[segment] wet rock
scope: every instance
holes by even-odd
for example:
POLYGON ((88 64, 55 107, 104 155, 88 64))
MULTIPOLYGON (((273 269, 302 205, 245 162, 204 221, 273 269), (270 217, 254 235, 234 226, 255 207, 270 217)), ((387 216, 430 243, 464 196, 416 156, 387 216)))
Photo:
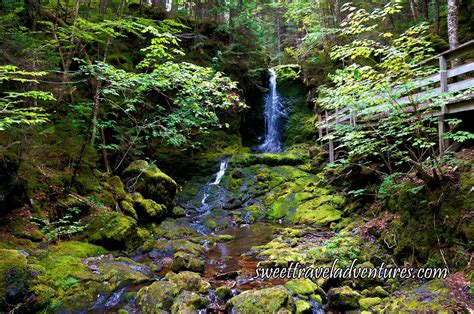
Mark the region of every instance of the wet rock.
POLYGON ((169 273, 164 277, 168 280, 176 284, 180 291, 184 290, 199 293, 207 293, 210 288, 210 284, 202 279, 200 275, 196 273, 188 271, 184 271, 176 274, 172 272, 169 273))
POLYGON ((171 313, 183 313, 181 314, 189 313, 193 313, 200 309, 204 308, 209 304, 209 300, 193 292, 185 291, 179 294, 171 308, 171 313))
POLYGON ((311 304, 303 300, 298 300, 295 302, 296 310, 296 314, 307 314, 312 313, 312 308, 311 304))
POLYGON ((129 216, 114 212, 112 212, 107 209, 101 209, 96 212, 84 218, 82 222, 88 226, 82 234, 83 238, 92 243, 100 245, 110 250, 130 248, 134 246, 138 238, 137 235, 137 224, 136 220, 129 216))
POLYGON ((166 207, 163 205, 156 202, 152 199, 147 199, 143 197, 140 193, 134 193, 133 195, 134 207, 138 216, 140 220, 148 221, 155 221, 159 220, 164 217, 167 213, 166 207))
POLYGON ((241 272, 239 271, 230 271, 232 272, 228 272, 214 276, 214 279, 217 280, 225 280, 234 279, 239 276, 241 272))
POLYGON ((348 310, 355 309, 359 308, 359 300, 361 297, 361 295, 347 286, 342 286, 344 287, 334 288, 330 289, 327 295, 328 299, 328 307, 341 310, 348 310))
POLYGON ((124 181, 129 192, 135 191, 140 192, 144 198, 155 200, 154 201, 159 204, 164 204, 167 209, 171 210, 174 198, 176 194, 177 186, 176 182, 154 165, 151 165, 147 162, 143 160, 138 160, 131 163, 123 172, 124 181))
POLYGON ((0 249, 0 309, 8 311, 10 306, 14 306, 23 302, 27 295, 32 274, 31 271, 27 265, 27 261, 26 256, 19 251, 15 250, 10 250, 0 249))
POLYGON ((294 295, 300 298, 304 299, 308 299, 313 295, 315 294, 320 295, 324 295, 324 291, 315 283, 309 279, 295 279, 289 281, 285 284, 285 288, 286 288, 294 295))
POLYGON ((377 297, 372 297, 374 298, 361 298, 359 301, 360 309, 363 310, 369 310, 372 306, 377 305, 381 303, 381 298, 377 297))
POLYGON ((31 291, 34 302, 34 312, 41 312, 41 310, 49 309, 55 303, 55 311, 66 313, 75 313, 94 306, 98 306, 107 301, 113 293, 126 286, 137 285, 150 280, 153 273, 144 265, 123 257, 115 259, 111 254, 103 255, 106 251, 101 247, 87 243, 73 241, 59 243, 49 248, 49 254, 43 258, 34 261, 34 269, 38 274, 31 283, 31 291))
POLYGON ((233 296, 233 292, 232 291, 229 287, 224 285, 217 288, 215 291, 216 294, 220 300, 225 301, 232 297, 233 296))
POLYGON ((166 311, 170 311, 172 306, 174 302, 174 299, 178 294, 180 290, 177 285, 173 282, 169 281, 157 281, 149 286, 140 289, 137 295, 137 304, 140 310, 145 313, 161 313, 162 310, 166 311))
POLYGON ((282 286, 277 286, 258 290, 251 290, 245 291, 229 300, 226 305, 226 310, 238 313, 275 313, 292 312, 294 305, 293 301, 288 291, 282 286))
POLYGON ((204 262, 198 258, 193 255, 182 252, 178 252, 174 254, 174 256, 173 261, 171 265, 171 269, 176 272, 184 270, 188 270, 196 272, 202 272, 204 269, 204 262))
POLYGON ((237 198, 233 197, 232 198, 225 200, 223 207, 224 210, 231 210, 236 209, 242 206, 242 202, 237 198))
POLYGON ((176 218, 183 217, 186 215, 185 210, 183 207, 177 206, 178 207, 174 207, 172 211, 172 216, 176 218))

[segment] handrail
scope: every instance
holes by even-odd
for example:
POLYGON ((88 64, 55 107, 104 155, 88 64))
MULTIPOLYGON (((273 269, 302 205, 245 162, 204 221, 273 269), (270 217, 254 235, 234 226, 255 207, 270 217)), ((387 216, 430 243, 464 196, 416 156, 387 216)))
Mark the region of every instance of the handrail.
POLYGON ((439 58, 443 56, 446 60, 451 60, 459 57, 463 55, 468 52, 474 51, 474 40, 471 40, 465 43, 464 43, 453 49, 450 49, 421 62, 418 64, 420 65, 432 63, 436 63, 439 58))
MULTIPOLYGON (((446 60, 451 60, 469 52, 474 52, 474 40, 471 40, 454 49, 449 50, 439 54, 421 63, 428 63, 434 60, 439 60, 440 64, 440 71, 428 77, 419 80, 419 81, 412 90, 421 88, 430 85, 435 84, 439 85, 428 90, 423 91, 410 95, 411 98, 418 98, 427 94, 433 93, 462 91, 474 86, 474 78, 468 78, 458 82, 448 84, 447 79, 472 72, 474 72, 474 61, 457 66, 451 69, 446 69, 446 60)), ((366 108, 357 114, 352 112, 351 108, 347 107, 339 109, 328 115, 325 120, 327 125, 332 125, 351 120, 358 115, 364 115, 379 111, 388 105, 386 103, 382 103, 369 108, 366 108)), ((409 96, 405 96, 398 99, 398 102, 407 103, 409 102, 409 96)))

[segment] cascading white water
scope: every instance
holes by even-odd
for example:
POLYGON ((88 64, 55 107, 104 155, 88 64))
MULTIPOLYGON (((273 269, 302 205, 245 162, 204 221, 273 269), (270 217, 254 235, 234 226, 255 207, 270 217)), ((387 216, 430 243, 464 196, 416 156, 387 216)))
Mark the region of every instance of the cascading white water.
POLYGON ((201 203, 204 207, 205 206, 208 204, 206 202, 209 195, 209 191, 208 193, 209 187, 211 185, 219 185, 220 182, 224 176, 228 165, 229 160, 230 159, 226 158, 222 160, 220 164, 220 168, 218 172, 214 181, 208 184, 209 185, 205 187, 205 189, 201 203))
POLYGON ((282 151, 281 130, 281 126, 285 113, 283 106, 277 91, 277 82, 276 84, 277 74, 273 69, 270 69, 269 92, 265 101, 264 113, 265 127, 264 142, 259 146, 259 150, 263 152, 276 153, 282 151))
POLYGON ((218 185, 222 179, 224 175, 228 165, 229 159, 225 158, 227 159, 222 160, 220 164, 220 169, 218 173, 216 175, 215 181, 210 184, 213 185, 218 185))

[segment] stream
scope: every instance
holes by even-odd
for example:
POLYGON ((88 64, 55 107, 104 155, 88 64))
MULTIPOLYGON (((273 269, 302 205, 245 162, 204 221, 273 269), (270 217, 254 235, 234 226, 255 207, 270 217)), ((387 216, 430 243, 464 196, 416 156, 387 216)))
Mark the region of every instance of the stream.
MULTIPOLYGON (((180 222, 180 226, 191 227, 201 237, 229 235, 231 239, 210 244, 205 239, 204 266, 202 277, 211 284, 211 290, 207 296, 210 302, 209 308, 198 312, 207 313, 224 313, 225 305, 219 301, 214 292, 217 287, 224 285, 230 287, 235 295, 242 291, 285 284, 288 279, 280 279, 264 280, 255 277, 258 263, 265 260, 254 247, 266 244, 276 237, 280 228, 289 227, 277 222, 270 222, 262 221, 251 223, 247 220, 243 211, 240 223, 231 222, 225 229, 211 229, 205 220, 213 215, 228 219, 229 211, 224 209, 228 200, 224 197, 226 191, 220 184, 226 174, 229 164, 230 156, 221 159, 218 170, 199 190, 192 200, 182 205, 185 211, 185 215, 180 222)), ((282 149, 282 138, 281 133, 285 112, 276 89, 276 71, 270 70, 269 90, 264 107, 265 131, 262 143, 257 149, 262 153, 279 153, 282 149)), ((95 313, 113 313, 120 309, 125 309, 130 313, 139 313, 134 297, 128 298, 148 283, 142 285, 130 286, 120 289, 107 298, 99 299, 96 305, 88 312, 95 313)), ((162 278, 171 270, 170 266, 173 259, 173 252, 162 252, 156 250, 135 256, 131 259, 141 263, 151 263, 157 265, 159 269, 156 273, 156 278, 162 278)), ((314 301, 310 301, 313 313, 322 313, 321 305, 314 301)), ((183 235, 182 240, 192 239, 183 235)), ((323 231, 321 239, 327 237, 323 231)), ((165 241, 163 238, 156 241, 165 241)))

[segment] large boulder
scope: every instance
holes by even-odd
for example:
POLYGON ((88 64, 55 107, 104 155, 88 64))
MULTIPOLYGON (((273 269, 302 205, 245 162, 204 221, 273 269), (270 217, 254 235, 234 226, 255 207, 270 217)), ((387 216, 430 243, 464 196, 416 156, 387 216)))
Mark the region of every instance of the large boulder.
POLYGON ((177 189, 177 184, 173 179, 164 173, 157 167, 143 160, 138 160, 133 162, 124 170, 123 175, 127 190, 130 192, 135 191, 140 192, 144 198, 151 199, 157 203, 165 205, 168 210, 173 209, 173 202, 177 189))
POLYGON ((197 273, 192 272, 188 271, 184 271, 177 274, 169 271, 165 278, 170 281, 176 284, 180 291, 187 291, 199 293, 206 293, 210 290, 210 285, 206 280, 202 280, 201 276, 197 273))
POLYGON ((361 295, 347 286, 342 286, 344 287, 332 288, 328 293, 328 303, 330 308, 340 310, 350 310, 359 308, 359 300, 361 299, 361 295))
POLYGON ((0 310, 3 311, 11 310, 10 306, 14 306, 23 303, 28 292, 31 274, 31 272, 27 265, 26 253, 16 250, 0 249, 0 258, 1 262, 0 269, 0 310))
POLYGON ((135 219, 129 216, 121 214, 122 213, 113 212, 106 208, 98 209, 98 210, 90 215, 85 217, 82 221, 87 227, 82 234, 82 238, 92 243, 100 245, 111 250, 133 248, 137 243, 138 236, 137 233, 137 223, 135 219))
POLYGON ((174 298, 178 295, 179 291, 178 287, 175 283, 168 281, 157 281, 152 284, 139 290, 137 297, 137 304, 140 309, 144 313, 160 313, 163 311, 170 311, 171 307, 174 302, 174 298))
POLYGON ((226 308, 234 313, 290 313, 293 311, 294 303, 288 291, 282 286, 277 286, 258 290, 251 290, 245 291, 229 300, 226 305, 226 308))
POLYGON ((193 292, 183 291, 175 300, 175 301, 171 308, 171 313, 175 314, 180 313, 197 313, 197 310, 205 308, 208 304, 209 300, 193 292))

